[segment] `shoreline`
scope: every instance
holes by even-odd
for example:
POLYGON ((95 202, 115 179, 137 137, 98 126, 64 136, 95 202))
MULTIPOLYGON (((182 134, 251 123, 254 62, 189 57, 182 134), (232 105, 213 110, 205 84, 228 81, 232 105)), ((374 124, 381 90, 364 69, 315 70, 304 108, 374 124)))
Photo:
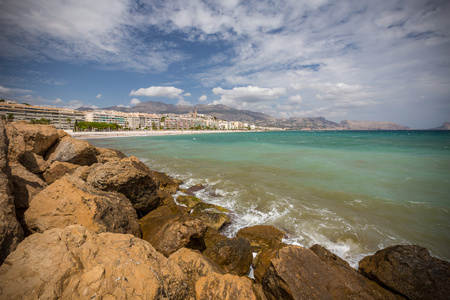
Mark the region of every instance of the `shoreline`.
POLYGON ((227 133, 248 132, 250 131, 236 130, 231 131, 227 130, 166 130, 144 131, 127 131, 95 132, 74 132, 70 130, 63 130, 74 138, 81 139, 91 139, 106 138, 125 137, 148 136, 155 136, 178 135, 196 134, 219 133, 227 133))

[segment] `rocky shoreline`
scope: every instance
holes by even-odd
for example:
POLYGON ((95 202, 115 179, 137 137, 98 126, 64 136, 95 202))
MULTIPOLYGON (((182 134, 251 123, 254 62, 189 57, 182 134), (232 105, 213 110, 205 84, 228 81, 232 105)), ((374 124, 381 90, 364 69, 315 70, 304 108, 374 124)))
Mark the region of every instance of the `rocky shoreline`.
POLYGON ((284 232, 272 226, 254 226, 241 229, 235 237, 229 238, 220 233, 220 229, 231 221, 230 212, 219 206, 206 203, 195 197, 195 192, 203 187, 196 186, 184 191, 184 195, 173 198, 181 182, 160 172, 153 171, 135 157, 127 157, 122 152, 94 147, 86 141, 74 139, 65 132, 48 125, 31 125, 19 122, 7 123, 0 121, 0 299, 308 299, 447 299, 450 292, 450 263, 430 256, 425 248, 414 245, 402 245, 386 248, 360 261, 358 271, 320 245, 315 245, 309 249, 283 243, 284 232))

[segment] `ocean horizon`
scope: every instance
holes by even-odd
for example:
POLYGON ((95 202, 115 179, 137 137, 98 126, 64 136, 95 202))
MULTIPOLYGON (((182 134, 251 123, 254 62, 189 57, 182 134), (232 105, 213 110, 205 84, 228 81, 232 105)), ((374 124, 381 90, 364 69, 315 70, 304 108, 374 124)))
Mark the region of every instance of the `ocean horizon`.
POLYGON ((233 211, 233 223, 223 229, 225 235, 234 236, 240 228, 261 224, 274 225, 288 233, 285 242, 309 247, 317 243, 322 245, 356 267, 361 258, 389 246, 400 244, 416 244, 427 248, 432 255, 450 261, 450 131, 289 131, 231 133, 227 134, 205 134, 111 138, 88 140, 95 146, 116 149, 139 158, 153 170, 161 171, 184 181, 183 188, 202 183, 206 187, 196 195, 207 202, 223 206, 233 211))

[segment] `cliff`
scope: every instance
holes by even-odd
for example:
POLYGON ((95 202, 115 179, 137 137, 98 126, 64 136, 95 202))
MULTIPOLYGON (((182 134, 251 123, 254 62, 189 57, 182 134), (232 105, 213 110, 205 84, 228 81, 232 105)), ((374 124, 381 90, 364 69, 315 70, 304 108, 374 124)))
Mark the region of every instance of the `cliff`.
POLYGON ((358 271, 354 270, 343 260, 318 244, 309 249, 283 243, 284 232, 273 226, 254 226, 241 229, 236 237, 230 238, 221 234, 220 229, 231 221, 230 212, 219 206, 206 203, 195 196, 202 186, 180 190, 179 181, 159 172, 153 171, 135 157, 127 157, 122 152, 94 147, 86 141, 75 139, 50 125, 31 125, 19 122, 7 124, 0 120, 0 299, 92 299, 96 298, 133 299, 417 299, 446 299, 450 291, 450 263, 431 257, 426 249, 419 246, 398 246, 386 248, 361 260, 358 271), (178 191, 185 194, 174 199, 174 194, 178 191), (252 268, 255 277, 248 277, 252 268))
POLYGON ((404 126, 391 122, 368 121, 356 121, 344 120, 339 123, 339 127, 344 130, 410 130, 411 128, 404 126))

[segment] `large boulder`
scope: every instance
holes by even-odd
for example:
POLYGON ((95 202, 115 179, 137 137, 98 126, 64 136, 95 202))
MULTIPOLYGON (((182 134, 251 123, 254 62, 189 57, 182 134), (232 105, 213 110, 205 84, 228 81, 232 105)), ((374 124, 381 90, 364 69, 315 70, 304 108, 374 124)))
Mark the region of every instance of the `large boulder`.
POLYGON ((363 258, 359 263, 359 272, 389 289, 410 299, 449 299, 450 295, 450 263, 430 256, 429 252, 425 248, 415 245, 399 245, 390 247, 377 251, 374 255, 363 258))
POLYGON ((150 169, 146 165, 139 161, 136 157, 124 158, 120 161, 113 161, 99 166, 90 172, 86 180, 91 185, 101 190, 118 192, 124 194, 133 204, 134 208, 144 214, 149 212, 157 207, 161 204, 161 197, 156 193, 157 187, 152 178, 150 169))
POLYGON ((7 133, 10 140, 9 152, 12 160, 19 159, 25 151, 30 151, 41 156, 45 156, 49 149, 58 142, 59 136, 57 131, 53 125, 31 125, 26 123, 14 122, 7 125, 7 133))
POLYGON ((142 233, 142 238, 152 244, 156 249, 167 257, 181 248, 186 247, 200 250, 204 249, 204 244, 203 237, 207 227, 202 221, 189 215, 171 215, 154 217, 150 214, 141 219, 140 222, 142 233))
POLYGON ((220 206, 202 202, 199 202, 193 209, 191 213, 192 215, 197 217, 203 221, 207 226, 218 230, 225 225, 230 223, 231 219, 229 215, 230 212, 226 209, 220 206))
POLYGON ((269 246, 272 242, 277 242, 281 243, 282 239, 286 234, 282 231, 274 226, 266 225, 258 225, 250 227, 246 227, 238 231, 236 237, 242 237, 248 239, 251 243, 253 253, 254 252, 259 252, 263 248, 269 246))
POLYGON ((172 194, 176 193, 179 187, 179 181, 174 179, 170 177, 166 174, 162 172, 155 171, 151 171, 151 176, 153 180, 159 189, 170 194, 172 194))
POLYGON ((43 177, 45 181, 47 184, 51 184, 57 180, 61 178, 66 174, 70 174, 74 173, 79 166, 71 163, 65 162, 54 161, 47 170, 43 173, 43 177))
POLYGON ((16 215, 14 203, 13 189, 11 177, 12 177, 7 158, 8 148, 8 139, 5 130, 3 120, 0 120, 0 266, 9 254, 11 252, 15 250, 18 244, 22 241, 24 236, 22 228, 16 218, 16 215))
POLYGON ((99 163, 105 163, 113 161, 119 161, 127 157, 125 154, 120 151, 111 149, 94 147, 97 158, 99 163))
POLYGON ((98 162, 94 146, 92 146, 89 142, 82 140, 75 139, 69 136, 66 136, 60 140, 56 147, 54 147, 46 157, 48 162, 51 163, 54 161, 67 162, 78 165, 91 165, 98 162))
POLYGON ((37 194, 47 187, 47 184, 38 176, 30 172, 24 167, 20 163, 11 162, 11 168, 14 198, 14 202, 16 210, 16 214, 20 222, 22 222, 24 212, 29 208, 29 204, 33 198, 37 194))
POLYGON ((187 276, 188 294, 191 298, 195 298, 195 285, 198 279, 202 277, 208 276, 214 273, 220 274, 224 274, 224 272, 219 266, 209 259, 198 252, 190 249, 182 248, 177 251, 169 256, 170 260, 180 266, 182 270, 187 276))
POLYGON ((70 225, 77 224, 82 225, 95 232, 104 232, 127 233, 140 237, 140 230, 136 213, 129 200, 125 198, 122 194, 102 191, 95 189, 80 179, 67 175, 49 186, 34 197, 30 204, 29 208, 25 213, 25 221, 30 232, 43 232, 46 230, 54 228, 63 228, 70 225))
POLYGON ((49 164, 45 161, 43 157, 34 153, 30 151, 25 151, 21 157, 19 158, 19 162, 29 171, 32 173, 37 174, 41 174, 45 172, 49 166, 49 164))
POLYGON ((375 283, 362 276, 348 265, 344 266, 342 261, 337 262, 333 259, 327 259, 332 254, 319 256, 312 251, 303 247, 290 245, 282 248, 278 252, 276 258, 272 259, 270 266, 263 278, 262 285, 265 293, 268 299, 396 299, 399 297, 382 288, 375 283))
POLYGON ((169 260, 159 253, 148 243, 131 235, 126 234, 106 233, 96 234, 79 225, 74 225, 61 229, 52 229, 40 234, 34 234, 25 239, 0 268, 0 299, 162 299, 185 299, 186 289, 185 276, 179 266, 169 260))
POLYGON ((210 227, 209 226, 205 232, 204 239, 204 241, 205 247, 208 248, 212 246, 218 242, 224 240, 228 239, 227 237, 222 234, 216 229, 210 227))
POLYGON ((262 249, 253 260, 252 265, 254 269, 254 278, 257 283, 261 283, 265 274, 270 266, 271 260, 275 258, 279 250, 288 245, 280 242, 273 241, 266 247, 262 248, 262 249))
POLYGON ((203 253, 204 256, 208 257, 220 266, 225 272, 241 276, 248 274, 252 262, 253 256, 251 250, 251 246, 249 241, 243 238, 236 237, 231 239, 225 239, 218 242, 212 246, 206 249, 203 253))
POLYGON ((228 274, 222 275, 215 273, 209 275, 201 278, 196 282, 195 289, 195 295, 197 300, 222 299, 242 299, 257 300, 261 299, 256 291, 252 282, 249 278, 228 274))

